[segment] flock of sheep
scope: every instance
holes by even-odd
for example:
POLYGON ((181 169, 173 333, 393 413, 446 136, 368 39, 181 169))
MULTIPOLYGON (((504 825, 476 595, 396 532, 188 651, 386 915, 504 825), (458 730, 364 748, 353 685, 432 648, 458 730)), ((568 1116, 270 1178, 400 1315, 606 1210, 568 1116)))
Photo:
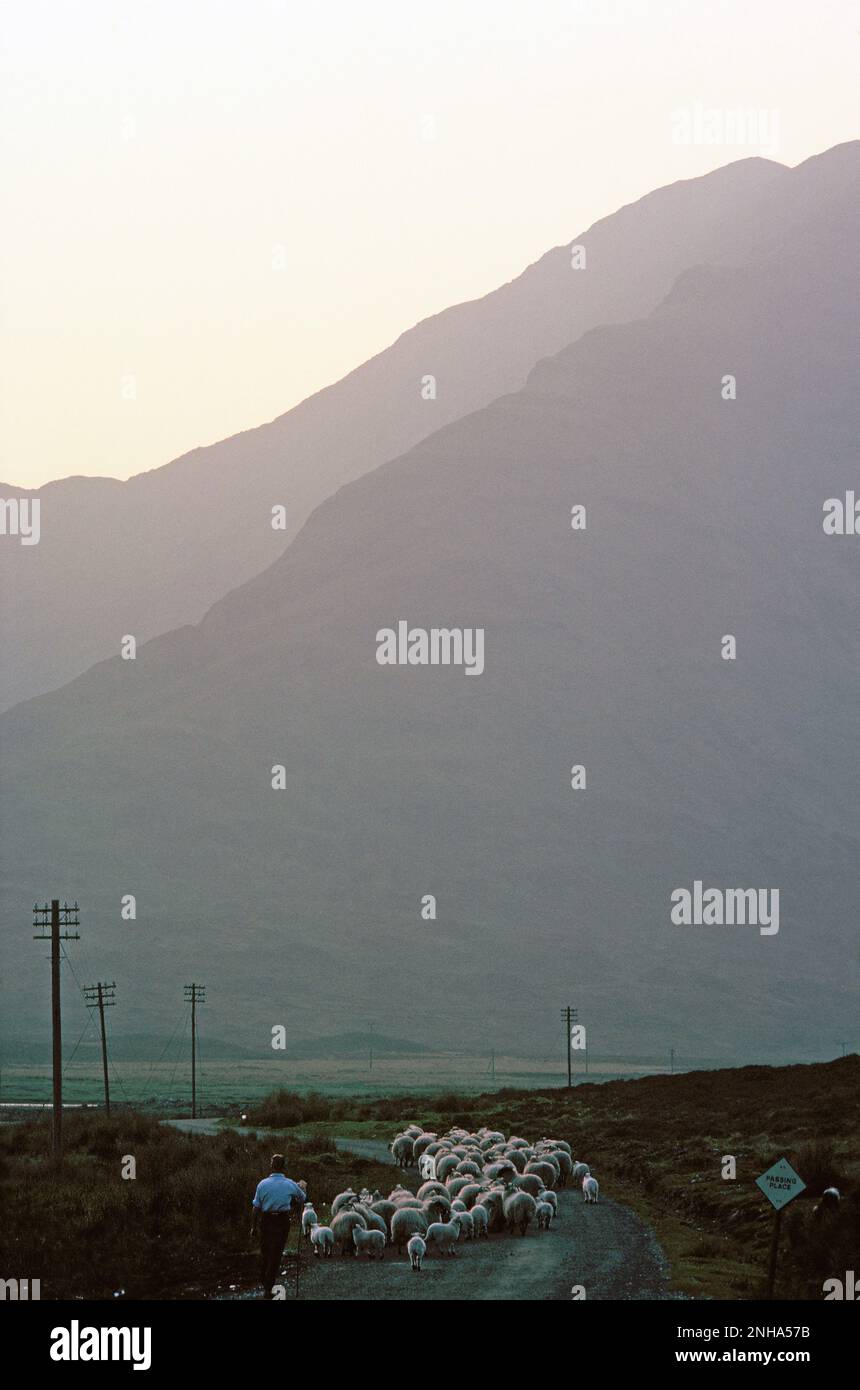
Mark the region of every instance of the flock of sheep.
POLYGON ((302 1217, 302 1232, 311 1244, 315 1256, 330 1256, 336 1247, 342 1255, 366 1256, 368 1260, 382 1260, 387 1243, 409 1254, 412 1271, 419 1271, 428 1249, 453 1257, 457 1241, 485 1238, 492 1232, 507 1230, 525 1236, 530 1224, 547 1231, 557 1214, 556 1188, 565 1187, 569 1179, 581 1183, 584 1202, 597 1203, 599 1187, 587 1164, 574 1161, 568 1142, 545 1138, 534 1144, 515 1136, 508 1138, 500 1131, 482 1128, 473 1133, 456 1127, 441 1136, 410 1123, 389 1145, 394 1160, 402 1170, 417 1166, 421 1183, 416 1194, 398 1184, 385 1199, 380 1192, 346 1190, 336 1196, 331 1205, 331 1225, 321 1225, 311 1202, 306 1202, 302 1217))

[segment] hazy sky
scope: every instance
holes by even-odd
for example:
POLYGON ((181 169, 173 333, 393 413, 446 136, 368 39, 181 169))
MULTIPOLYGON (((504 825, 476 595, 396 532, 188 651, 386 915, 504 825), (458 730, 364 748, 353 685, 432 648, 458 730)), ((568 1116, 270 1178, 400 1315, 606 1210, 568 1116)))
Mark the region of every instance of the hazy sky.
POLYGON ((12 0, 3 19, 0 65, 2 340, 0 359, 0 479, 30 486, 74 472, 128 476, 279 414, 390 343, 410 324, 454 302, 482 295, 607 212, 657 186, 761 151, 790 165, 860 132, 856 100, 860 14, 848 0, 811 7, 799 0, 537 0, 331 1, 224 0, 12 0), (777 111, 779 126, 764 122, 765 147, 675 143, 672 112, 703 109, 777 111))

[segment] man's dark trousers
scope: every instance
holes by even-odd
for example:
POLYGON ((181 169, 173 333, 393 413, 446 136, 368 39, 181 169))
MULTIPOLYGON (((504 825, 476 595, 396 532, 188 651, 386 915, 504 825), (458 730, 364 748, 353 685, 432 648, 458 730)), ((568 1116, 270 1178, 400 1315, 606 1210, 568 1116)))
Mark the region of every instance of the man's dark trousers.
POLYGON ((261 1217, 260 1233, 261 1279, 266 1293, 270 1294, 279 1272, 281 1260, 290 1229, 290 1216, 288 1212, 262 1212, 261 1217))

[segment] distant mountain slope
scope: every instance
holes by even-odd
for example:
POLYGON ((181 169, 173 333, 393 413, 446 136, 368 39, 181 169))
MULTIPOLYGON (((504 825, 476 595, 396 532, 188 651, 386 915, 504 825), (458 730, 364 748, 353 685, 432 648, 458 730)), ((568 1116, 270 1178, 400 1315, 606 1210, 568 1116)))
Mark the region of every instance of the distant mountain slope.
MULTIPOLYGON (((650 313, 680 271, 693 264, 744 258, 768 221, 761 200, 771 203, 789 174, 781 165, 749 158, 703 177, 661 189, 604 219, 578 238, 588 254, 586 270, 573 271, 568 248, 551 250, 516 279, 483 299, 448 309, 407 331, 389 349, 271 423, 202 449, 127 481, 72 477, 39 488, 42 539, 35 547, 0 537, 0 709, 58 686, 116 652, 126 633, 141 641, 201 617, 217 598, 269 566, 319 503, 345 483, 413 446, 438 428, 521 386, 537 359, 558 351, 591 327, 650 313), (281 503, 287 510, 287 531, 271 529, 271 508, 281 503), (437 378, 437 399, 422 400, 421 380, 430 373, 437 378)), ((31 494, 0 484, 0 497, 31 494)), ((0 471, 14 475, 14 460, 6 460, 0 471)))
POLYGON ((858 147, 823 157, 802 176, 798 214, 773 232, 766 257, 733 269, 703 267, 683 274, 658 310, 641 322, 597 329, 534 369, 525 388, 445 429, 323 504, 281 560, 216 605, 201 624, 168 635, 0 718, 5 780, 6 927, 3 1011, 28 1023, 47 1016, 48 970, 28 937, 28 905, 54 891, 82 901, 84 952, 119 985, 133 1027, 149 1028, 173 1014, 185 976, 208 983, 207 1028, 255 1048, 286 1012, 300 1032, 337 1031, 345 1014, 377 1018, 381 1030, 453 1046, 542 1047, 557 1037, 557 1005, 571 995, 601 1050, 643 1054, 675 1043, 691 1056, 787 1055, 836 1044, 857 1019, 856 885, 860 818, 858 573, 860 538, 823 534, 822 503, 857 484, 858 147), (378 665, 375 634, 405 618, 413 627, 482 626, 486 634, 485 672, 378 665), (670 893, 699 879, 707 886, 780 889, 780 931, 671 925, 670 893), (138 921, 120 922, 120 895, 137 894, 138 921), (422 920, 419 903, 426 893, 438 897, 437 920, 422 920), (572 505, 587 505, 587 530, 571 531, 572 505), (570 790, 572 765, 587 767, 587 790, 570 790), (720 659, 724 634, 737 636, 737 661, 720 659), (270 789, 273 765, 286 767, 286 791, 270 789), (737 400, 721 398, 725 374, 737 376, 737 400))

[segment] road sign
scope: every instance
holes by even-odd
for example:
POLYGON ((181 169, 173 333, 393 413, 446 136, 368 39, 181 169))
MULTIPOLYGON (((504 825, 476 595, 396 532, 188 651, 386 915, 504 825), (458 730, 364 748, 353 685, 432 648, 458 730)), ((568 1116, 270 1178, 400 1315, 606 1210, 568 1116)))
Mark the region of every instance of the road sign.
POLYGON ((774 1207, 778 1211, 806 1189, 806 1185, 787 1160, 782 1158, 756 1180, 757 1185, 774 1207))

